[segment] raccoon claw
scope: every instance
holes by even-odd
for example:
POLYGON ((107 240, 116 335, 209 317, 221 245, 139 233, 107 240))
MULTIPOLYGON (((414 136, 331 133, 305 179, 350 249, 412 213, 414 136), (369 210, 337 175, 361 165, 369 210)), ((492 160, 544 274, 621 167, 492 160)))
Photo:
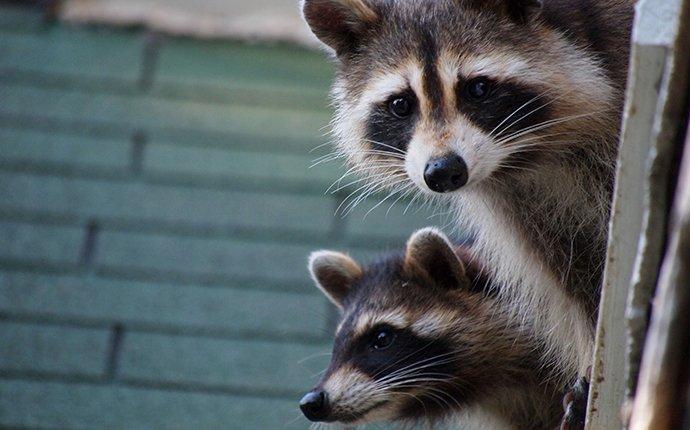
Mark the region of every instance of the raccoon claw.
POLYGON ((583 430, 585 425, 586 410, 589 387, 589 384, 586 378, 580 377, 573 385, 563 398, 564 415, 560 426, 560 430, 583 430))

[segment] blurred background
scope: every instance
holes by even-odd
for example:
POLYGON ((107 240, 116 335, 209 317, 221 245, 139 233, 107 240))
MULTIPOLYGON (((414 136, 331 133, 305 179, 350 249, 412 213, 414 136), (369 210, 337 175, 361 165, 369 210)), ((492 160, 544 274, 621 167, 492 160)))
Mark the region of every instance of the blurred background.
POLYGON ((299 18, 297 0, 255 1, 251 7, 230 1, 72 1, 63 2, 0 2, 0 428, 26 429, 169 429, 307 429, 296 403, 327 363, 336 313, 307 278, 306 257, 311 250, 324 247, 346 250, 363 259, 383 249, 400 248, 413 229, 431 223, 427 212, 394 196, 364 216, 381 198, 368 198, 346 216, 340 215, 361 183, 334 192, 325 192, 343 171, 338 160, 309 168, 313 161, 331 151, 326 134, 330 113, 326 97, 333 70, 322 53, 305 47, 314 45, 299 18))

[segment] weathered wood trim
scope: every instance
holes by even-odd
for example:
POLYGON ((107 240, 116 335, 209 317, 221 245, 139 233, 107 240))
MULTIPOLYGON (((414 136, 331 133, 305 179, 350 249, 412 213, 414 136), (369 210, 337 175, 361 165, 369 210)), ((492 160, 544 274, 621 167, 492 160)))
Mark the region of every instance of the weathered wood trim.
POLYGON ((655 301, 655 305, 641 367, 638 388, 635 399, 630 426, 630 430, 660 430, 680 428, 683 416, 686 381, 680 378, 687 370, 690 353, 690 284, 690 135, 687 135, 671 221, 671 231, 669 245, 661 270, 655 301))
POLYGON ((625 401, 625 392, 634 386, 639 354, 646 330, 646 311, 656 278, 665 236, 666 204, 666 186, 669 180, 671 162, 674 153, 672 144, 678 130, 679 106, 685 106, 686 94, 677 92, 686 88, 678 74, 677 57, 681 11, 685 0, 669 0, 661 1, 641 0, 637 6, 632 42, 632 54, 612 213, 609 242, 596 340, 586 428, 594 430, 620 429, 624 426, 621 416, 621 408, 625 401), (626 315, 629 323, 626 332, 626 315))

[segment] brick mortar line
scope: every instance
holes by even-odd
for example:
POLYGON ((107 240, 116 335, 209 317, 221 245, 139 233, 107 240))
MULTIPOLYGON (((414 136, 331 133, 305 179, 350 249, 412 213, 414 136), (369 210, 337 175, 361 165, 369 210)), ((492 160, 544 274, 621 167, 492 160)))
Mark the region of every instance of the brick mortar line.
MULTIPOLYGON (((114 326, 120 326, 122 330, 128 333, 139 333, 173 337, 254 343, 267 343, 309 346, 321 346, 330 345, 332 338, 332 333, 325 333, 321 336, 305 333, 286 333, 270 332, 263 330, 234 330, 228 329, 198 328, 188 326, 144 323, 125 320, 78 318, 56 316, 43 313, 32 312, 28 313, 0 311, 0 322, 35 326, 68 328, 77 330, 84 329, 90 329, 107 331, 112 330, 114 326)), ((113 359, 116 359, 118 351, 113 351, 113 359)))
POLYGON ((125 340, 126 331, 124 325, 118 322, 113 324, 110 328, 110 335, 108 341, 108 349, 105 361, 104 371, 104 375, 107 380, 112 381, 116 379, 118 375, 122 350, 122 346, 125 340))
POLYGON ((260 291, 264 292, 306 295, 318 295, 307 280, 288 280, 282 281, 247 277, 240 279, 235 276, 207 277, 201 276, 187 276, 175 273, 170 276, 160 276, 156 277, 128 268, 97 267, 93 269, 85 270, 82 266, 60 263, 40 262, 16 259, 0 258, 0 272, 19 272, 28 274, 66 276, 94 276, 99 278, 127 282, 162 284, 171 286, 184 285, 191 287, 200 287, 216 289, 226 289, 238 291, 260 291), (310 288, 305 287, 308 283, 310 288))
MULTIPOLYGON (((321 113, 330 110, 328 103, 328 88, 323 89, 322 106, 307 107, 303 104, 282 102, 278 100, 277 105, 263 102, 251 102, 250 96, 258 91, 268 96, 277 91, 285 91, 284 97, 301 97, 305 90, 310 91, 309 87, 276 86, 275 91, 263 90, 257 85, 251 88, 247 85, 243 87, 232 88, 219 85, 198 83, 194 84, 182 82, 176 83, 168 81, 160 84, 146 83, 143 79, 143 72, 132 79, 115 78, 103 76, 76 75, 54 72, 47 72, 9 67, 1 67, 0 72, 0 84, 13 85, 44 89, 54 89, 86 94, 100 94, 136 98, 140 97, 163 101, 180 102, 186 101, 214 106, 224 105, 235 106, 262 107, 302 112, 306 114, 321 113), (243 97, 231 93, 240 93, 243 97), (240 103, 235 102, 239 99, 240 103)), ((316 100, 309 100, 316 95, 310 95, 304 102, 312 103, 316 100)))
POLYGON ((130 233, 162 237, 225 241, 233 243, 250 243, 272 245, 293 245, 309 247, 339 247, 346 246, 354 251, 375 252, 390 248, 403 246, 406 236, 382 237, 367 233, 355 234, 347 233, 343 236, 334 237, 327 231, 311 231, 296 229, 283 229, 276 227, 229 225, 209 225, 167 221, 158 219, 95 217, 91 215, 76 215, 60 213, 51 213, 23 210, 3 209, 0 203, 0 222, 30 225, 38 225, 82 228, 84 224, 95 225, 98 233, 130 233))
POLYGON ((154 172, 146 170, 141 167, 134 168, 135 160, 130 160, 130 165, 128 169, 121 169, 105 167, 71 166, 58 163, 30 161, 26 160, 9 161, 0 159, 0 172, 70 179, 78 179, 104 181, 116 183, 137 183, 153 186, 163 186, 190 189, 203 189, 213 191, 231 191, 244 193, 322 197, 327 200, 333 197, 323 194, 331 181, 324 181, 314 185, 315 181, 307 178, 301 179, 269 178, 259 178, 248 176, 233 176, 154 172))
MULTIPOLYGON (((308 138, 269 136, 265 136, 236 132, 186 128, 157 127, 148 125, 143 129, 147 130, 153 140, 161 140, 175 145, 205 148, 224 149, 235 148, 245 150, 256 149, 257 140, 262 141, 262 148, 267 152, 282 153, 287 155, 298 153, 304 155, 307 150, 304 141, 312 141, 311 149, 325 142, 317 137, 308 138), (199 142, 206 140, 214 140, 218 143, 195 143, 191 145, 187 142, 199 142), (251 140, 251 143, 239 143, 227 144, 234 140, 238 141, 251 140)), ((95 134, 111 136, 129 136, 137 130, 143 128, 121 122, 110 122, 99 120, 83 120, 65 119, 42 115, 30 115, 0 112, 0 126, 16 129, 43 130, 52 132, 57 130, 73 135, 77 133, 73 130, 79 130, 79 136, 89 136, 95 134)))
POLYGON ((155 391, 180 392, 263 399, 288 400, 296 401, 301 393, 290 391, 252 389, 239 386, 214 385, 199 383, 183 383, 147 380, 132 378, 125 378, 109 381, 101 377, 95 377, 83 375, 62 373, 34 371, 16 371, 0 370, 0 380, 40 382, 45 383, 59 383, 71 385, 85 385, 106 387, 115 387, 150 390, 155 391))

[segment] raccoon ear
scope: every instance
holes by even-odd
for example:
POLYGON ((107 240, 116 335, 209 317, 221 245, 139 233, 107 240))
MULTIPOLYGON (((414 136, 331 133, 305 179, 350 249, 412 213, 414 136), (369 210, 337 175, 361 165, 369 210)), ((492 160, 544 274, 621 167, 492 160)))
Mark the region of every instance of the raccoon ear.
POLYGON ((405 266, 410 269, 421 268, 435 281, 440 285, 450 289, 455 288, 468 282, 464 265, 456 254, 450 241, 439 229, 428 227, 417 231, 408 240, 405 259, 405 266))
POLYGON ((345 254, 332 251, 316 251, 310 255, 308 264, 311 275, 317 286, 328 298, 333 303, 342 310, 343 306, 342 303, 349 292, 353 282, 359 278, 362 274, 362 269, 352 258, 345 254))
POLYGON ((335 50, 337 55, 341 55, 354 47, 360 34, 370 25, 378 21, 378 14, 363 0, 302 0, 302 10, 304 19, 318 39, 335 50))

